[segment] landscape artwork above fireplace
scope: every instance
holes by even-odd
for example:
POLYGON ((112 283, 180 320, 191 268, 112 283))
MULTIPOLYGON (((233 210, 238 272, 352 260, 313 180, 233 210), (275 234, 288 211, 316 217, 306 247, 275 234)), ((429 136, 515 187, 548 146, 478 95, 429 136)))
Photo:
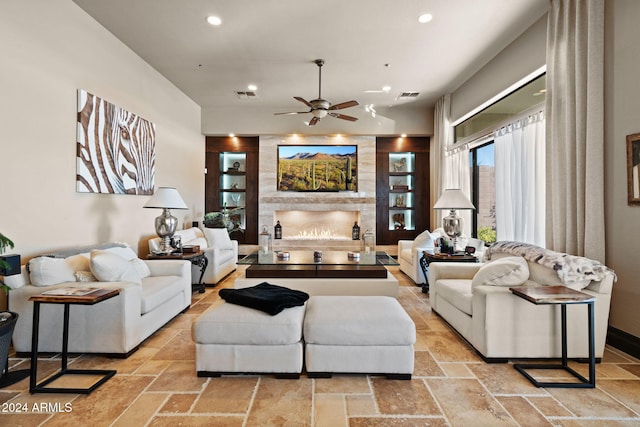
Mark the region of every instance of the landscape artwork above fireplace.
POLYGON ((278 145, 277 191, 320 192, 357 191, 357 145, 278 145))

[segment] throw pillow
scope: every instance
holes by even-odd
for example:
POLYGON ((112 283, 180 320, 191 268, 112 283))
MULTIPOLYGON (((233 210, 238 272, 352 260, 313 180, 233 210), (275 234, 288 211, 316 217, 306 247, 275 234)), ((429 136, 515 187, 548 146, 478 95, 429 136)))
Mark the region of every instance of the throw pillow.
POLYGON ((529 279, 529 271, 527 261, 521 257, 506 257, 485 264, 480 268, 472 280, 472 288, 478 286, 484 285, 509 287, 522 285, 529 279))
POLYGON ((414 240, 412 244, 412 252, 420 248, 426 248, 424 249, 432 248, 434 245, 433 239, 431 234, 427 229, 425 231, 418 235, 414 240))
POLYGON ((48 286, 66 282, 75 282, 74 270, 73 267, 62 258, 43 257, 45 256, 31 259, 28 264, 28 268, 31 282, 34 286, 48 286))
POLYGON ((90 272, 92 271, 76 271, 75 273, 75 277, 77 282, 94 282, 98 281, 96 277, 90 272))
POLYGON ((208 247, 215 247, 221 249, 233 249, 233 245, 231 240, 226 229, 222 228, 207 228, 205 227, 203 231, 208 243, 208 247))
POLYGON ((126 281, 136 283, 141 283, 141 278, 133 264, 121 256, 109 251, 103 250, 93 250, 91 253, 90 267, 93 274, 99 281, 110 282, 126 281))
POLYGON ((111 247, 113 248, 103 249, 106 251, 111 252, 120 256, 126 260, 129 261, 133 259, 138 259, 138 257, 136 253, 129 247, 111 247))
POLYGON ((151 272, 148 266, 143 260, 136 257, 128 261, 133 265, 133 266, 136 271, 140 277, 141 278, 145 278, 150 276, 151 272))

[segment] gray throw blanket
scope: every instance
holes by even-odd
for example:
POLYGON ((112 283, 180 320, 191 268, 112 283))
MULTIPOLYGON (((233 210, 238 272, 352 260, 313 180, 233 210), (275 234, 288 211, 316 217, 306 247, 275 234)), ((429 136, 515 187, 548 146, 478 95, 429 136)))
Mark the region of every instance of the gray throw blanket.
POLYGON ((564 284, 568 285, 585 280, 591 280, 600 281, 604 279, 607 274, 613 274, 615 282, 616 278, 614 271, 599 262, 583 257, 557 252, 533 245, 525 243, 508 241, 501 241, 495 243, 485 251, 485 259, 490 260, 493 253, 504 253, 517 256, 521 256, 528 261, 542 265, 555 271, 564 284))
POLYGON ((220 297, 229 303, 235 304, 263 311, 271 315, 275 315, 279 313, 284 309, 303 305, 309 299, 309 295, 304 292, 263 282, 252 287, 237 289, 221 289, 219 292, 220 297))

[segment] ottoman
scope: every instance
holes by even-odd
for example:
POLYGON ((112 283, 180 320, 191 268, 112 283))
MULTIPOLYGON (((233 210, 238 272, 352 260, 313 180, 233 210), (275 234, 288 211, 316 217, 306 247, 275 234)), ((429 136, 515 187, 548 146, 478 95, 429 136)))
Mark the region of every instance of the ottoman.
POLYGON ((225 302, 206 311, 193 322, 192 335, 196 345, 196 368, 198 377, 219 376, 226 373, 273 373, 279 378, 299 378, 303 363, 303 352, 302 329, 305 310, 304 306, 288 308, 273 316, 261 311, 225 302))
POLYGON ((304 323, 305 354, 306 370, 310 377, 330 377, 332 373, 356 373, 383 374, 392 379, 411 379, 414 366, 414 345, 416 338, 415 324, 396 299, 388 296, 313 296, 308 300, 304 323))

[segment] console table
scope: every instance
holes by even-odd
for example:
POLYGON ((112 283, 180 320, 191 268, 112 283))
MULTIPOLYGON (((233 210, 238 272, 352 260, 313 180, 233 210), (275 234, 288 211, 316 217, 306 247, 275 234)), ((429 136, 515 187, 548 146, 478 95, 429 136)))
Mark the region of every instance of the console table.
POLYGON ((197 283, 192 283, 192 291, 198 290, 199 293, 205 293, 205 286, 202 282, 204 274, 208 265, 208 260, 203 251, 199 251, 194 253, 188 253, 184 252, 180 253, 162 254, 154 254, 152 253, 147 256, 147 260, 155 260, 159 259, 170 260, 185 260, 190 261, 192 265, 200 267, 200 276, 197 283))
POLYGON ((50 295, 42 294, 31 296, 28 300, 34 302, 31 352, 30 393, 41 393, 45 392, 56 393, 71 393, 88 394, 104 383, 110 378, 116 374, 116 370, 72 369, 67 368, 68 359, 69 313, 70 305, 93 305, 114 297, 120 293, 120 289, 104 289, 98 288, 94 291, 83 295, 50 295), (37 360, 39 329, 40 304, 64 304, 61 368, 59 372, 37 384, 37 360), (98 375, 100 379, 87 388, 61 387, 45 387, 64 375, 98 375))
POLYGON ((561 306, 561 327, 562 351, 561 364, 514 364, 514 368, 520 372, 537 387, 557 388, 561 387, 570 388, 595 388, 596 375, 595 368, 594 325, 594 311, 595 297, 564 286, 539 286, 533 287, 522 286, 509 288, 514 294, 534 304, 553 304, 561 306), (570 304, 587 304, 588 338, 589 355, 588 359, 589 367, 589 375, 588 379, 584 377, 568 366, 567 347, 566 306, 570 304), (526 369, 559 369, 568 372, 580 382, 539 382, 528 373, 526 369))

